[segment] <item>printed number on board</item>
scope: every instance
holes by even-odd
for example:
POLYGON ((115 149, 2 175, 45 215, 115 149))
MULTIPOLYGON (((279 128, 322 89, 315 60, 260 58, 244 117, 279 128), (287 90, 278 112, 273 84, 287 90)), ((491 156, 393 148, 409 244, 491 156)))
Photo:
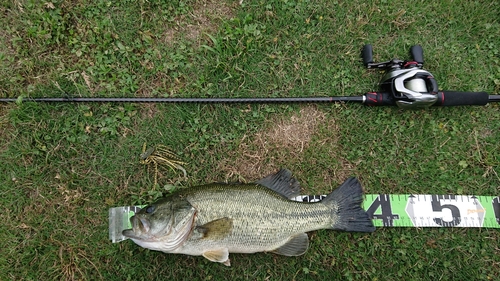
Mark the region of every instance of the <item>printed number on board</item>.
POLYGON ((386 194, 380 194, 374 201, 370 206, 367 211, 368 215, 373 219, 379 219, 383 221, 383 226, 393 226, 393 220, 399 219, 399 214, 393 214, 390 200, 390 196, 386 194))
POLYGON ((439 225, 445 227, 451 227, 459 225, 461 222, 461 218, 459 209, 457 206, 450 204, 442 204, 440 200, 455 200, 457 196, 453 195, 432 195, 432 208, 433 212, 443 212, 443 210, 447 209, 451 211, 452 221, 446 221, 441 217, 437 217, 433 218, 434 222, 439 225))

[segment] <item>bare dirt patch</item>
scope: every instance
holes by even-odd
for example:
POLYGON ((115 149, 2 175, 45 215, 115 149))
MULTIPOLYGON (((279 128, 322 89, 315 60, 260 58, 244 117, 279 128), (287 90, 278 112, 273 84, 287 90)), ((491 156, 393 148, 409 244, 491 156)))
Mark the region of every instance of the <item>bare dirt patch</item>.
POLYGON ((301 173, 305 173, 310 169, 323 171, 314 178, 327 185, 334 184, 344 180, 347 174, 352 171, 352 165, 339 158, 338 129, 335 119, 313 106, 303 107, 299 112, 288 117, 279 116, 269 121, 265 129, 252 136, 245 136, 242 140, 238 150, 228 155, 228 160, 220 162, 218 169, 226 173, 226 180, 235 180, 246 182, 258 179, 281 168, 289 168, 299 178, 301 173), (334 159, 335 164, 330 168, 329 164, 329 159, 334 159), (342 169, 335 169, 334 165, 341 165, 342 169))

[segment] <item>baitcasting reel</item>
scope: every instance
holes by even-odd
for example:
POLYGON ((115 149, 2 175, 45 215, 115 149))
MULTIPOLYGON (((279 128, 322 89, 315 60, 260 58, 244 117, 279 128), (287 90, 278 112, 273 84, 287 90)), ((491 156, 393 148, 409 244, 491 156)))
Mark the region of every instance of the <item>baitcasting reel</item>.
POLYGON ((380 83, 381 90, 385 95, 378 93, 367 93, 365 103, 370 104, 370 98, 375 105, 380 102, 387 103, 379 99, 393 99, 390 103, 394 103, 400 107, 405 109, 414 108, 425 108, 433 105, 439 100, 438 91, 438 86, 436 81, 431 73, 422 69, 424 64, 422 47, 419 45, 412 46, 410 50, 413 61, 403 61, 398 59, 377 63, 373 62, 372 45, 365 45, 362 52, 363 62, 368 69, 382 69, 387 70, 380 83))

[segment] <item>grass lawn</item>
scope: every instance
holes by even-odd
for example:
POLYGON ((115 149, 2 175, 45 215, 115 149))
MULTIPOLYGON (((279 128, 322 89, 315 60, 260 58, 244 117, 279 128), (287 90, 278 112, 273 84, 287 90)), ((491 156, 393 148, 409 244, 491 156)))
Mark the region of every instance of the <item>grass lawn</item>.
MULTIPOLYGON (((114 245, 108 241, 108 208, 150 202, 168 190, 217 181, 254 181, 286 166, 302 184, 302 194, 326 194, 350 176, 357 176, 368 193, 500 195, 500 108, 498 104, 476 107, 433 108, 409 112, 393 107, 368 107, 357 104, 286 104, 264 105, 177 104, 0 104, 0 221, 0 271, 2 280, 243 280, 494 280, 500 271, 500 231, 495 229, 449 228, 379 228, 373 234, 341 233, 327 230, 310 233, 311 243, 308 253, 299 257, 285 257, 267 253, 231 255, 231 268, 196 257, 166 254, 143 249, 128 240, 114 245), (168 145, 186 162, 187 180, 180 171, 162 170, 154 187, 154 170, 138 163, 143 143, 168 145)), ((359 54, 364 44, 373 44, 375 61, 409 58, 409 47, 419 43, 424 49, 425 69, 434 74, 441 90, 481 91, 500 95, 500 5, 494 1, 406 1, 258 0, 195 0, 49 1, 20 0, 0 2, 0 97, 79 97, 274 97, 357 96, 377 89, 382 73, 365 69, 359 54)))

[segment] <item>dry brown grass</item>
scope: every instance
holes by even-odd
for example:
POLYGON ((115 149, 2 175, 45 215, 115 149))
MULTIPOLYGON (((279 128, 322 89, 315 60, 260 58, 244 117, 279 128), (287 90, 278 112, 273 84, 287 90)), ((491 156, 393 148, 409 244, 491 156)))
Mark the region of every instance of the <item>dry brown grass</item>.
POLYGON ((173 42, 178 41, 179 37, 183 37, 189 40, 199 43, 202 39, 204 33, 211 33, 216 32, 221 20, 228 19, 234 16, 235 10, 238 6, 237 2, 229 4, 224 1, 208 0, 202 0, 197 3, 189 14, 180 16, 175 21, 176 26, 173 28, 167 28, 161 37, 164 44, 170 44, 173 42))
POLYGON ((316 152, 319 146, 329 159, 335 159, 341 162, 342 169, 329 168, 323 170, 322 174, 316 176, 317 180, 328 186, 344 180, 347 174, 351 172, 353 166, 338 157, 338 127, 333 117, 328 115, 314 106, 305 106, 299 112, 287 117, 279 116, 269 121, 263 130, 251 136, 244 136, 238 150, 229 154, 226 160, 220 162, 217 168, 226 174, 226 180, 236 180, 246 182, 258 179, 281 168, 290 168, 297 178, 307 170, 301 168, 319 165, 323 166, 315 155, 308 155, 308 148, 312 146, 316 152))

